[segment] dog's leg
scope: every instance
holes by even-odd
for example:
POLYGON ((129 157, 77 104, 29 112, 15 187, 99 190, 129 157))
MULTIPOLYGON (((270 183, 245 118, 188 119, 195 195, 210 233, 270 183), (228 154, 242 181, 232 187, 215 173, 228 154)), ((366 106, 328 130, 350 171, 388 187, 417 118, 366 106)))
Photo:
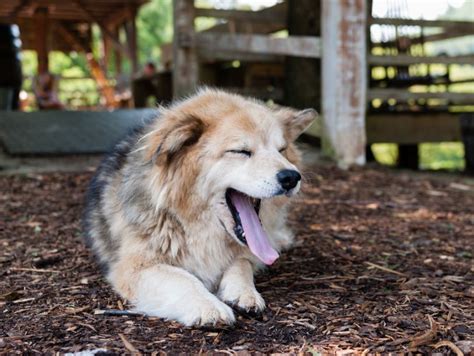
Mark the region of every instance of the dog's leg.
POLYGON ((222 302, 214 295, 207 290, 203 283, 194 276, 183 269, 164 264, 158 264, 134 273, 131 279, 137 278, 135 284, 132 280, 130 287, 136 288, 130 297, 137 309, 151 316, 156 316, 172 320, 176 320, 188 326, 195 325, 218 324, 216 323, 232 324, 235 320, 232 309, 222 302))
POLYGON ((220 283, 218 294, 221 300, 247 311, 261 312, 265 307, 265 302, 256 289, 254 284, 252 263, 248 260, 243 258, 239 258, 224 273, 220 283))

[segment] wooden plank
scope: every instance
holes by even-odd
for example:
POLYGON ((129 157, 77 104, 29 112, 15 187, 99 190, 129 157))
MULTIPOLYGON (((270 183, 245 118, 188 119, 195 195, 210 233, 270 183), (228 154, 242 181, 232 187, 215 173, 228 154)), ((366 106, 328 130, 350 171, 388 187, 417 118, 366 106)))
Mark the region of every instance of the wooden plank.
POLYGON ((174 63, 173 74, 173 93, 174 97, 181 97, 190 93, 195 90, 198 84, 199 76, 199 70, 197 54, 195 46, 195 36, 194 21, 195 15, 194 0, 175 0, 173 3, 174 33, 173 42, 173 59, 174 63))
POLYGON ((236 60, 246 62, 284 62, 284 56, 263 54, 249 53, 245 53, 233 51, 213 51, 211 52, 207 50, 198 48, 198 53, 200 62, 204 62, 211 63, 219 61, 232 61, 236 60))
POLYGON ((385 66, 396 65, 426 64, 467 64, 474 65, 474 55, 450 56, 413 56, 402 54, 391 56, 386 56, 368 55, 368 63, 372 65, 381 65, 385 66))
POLYGON ((386 17, 388 18, 371 18, 369 22, 371 24, 387 25, 404 26, 410 26, 433 27, 453 27, 459 30, 463 29, 467 31, 472 31, 474 34, 474 22, 470 21, 444 20, 434 20, 412 19, 392 18, 386 17))
POLYGON ((380 99, 394 99, 404 101, 415 99, 442 99, 452 101, 453 103, 464 104, 474 104, 474 93, 445 92, 426 93, 412 92, 402 89, 370 89, 368 93, 367 100, 380 99))
POLYGON ((338 1, 322 1, 322 46, 324 50, 322 54, 322 64, 323 100, 322 104, 323 132, 323 149, 335 159, 341 167, 345 168, 352 165, 361 165, 365 163, 365 148, 366 142, 365 119, 367 80, 366 55, 366 0, 342 0, 338 1))
POLYGON ((216 33, 197 33, 197 45, 200 50, 208 51, 211 56, 214 51, 226 51, 248 53, 293 56, 311 58, 319 58, 321 55, 321 47, 319 38, 311 36, 290 36, 286 38, 278 38, 261 35, 233 34, 216 33))
POLYGON ((431 113, 427 114, 384 114, 368 115, 366 123, 368 143, 382 143, 389 142, 403 144, 413 144, 427 142, 438 142, 461 141, 461 134, 459 118, 459 114, 443 113, 431 113))
POLYGON ((35 29, 35 47, 37 55, 38 69, 38 73, 44 73, 49 71, 49 61, 48 56, 49 52, 48 48, 49 28, 48 8, 46 7, 36 8, 34 15, 35 29))
POLYGON ((282 25, 286 25, 286 17, 284 13, 275 11, 270 12, 256 11, 234 10, 228 10, 209 8, 196 8, 195 13, 195 17, 208 17, 224 19, 229 20, 249 22, 266 23, 270 23, 282 25))

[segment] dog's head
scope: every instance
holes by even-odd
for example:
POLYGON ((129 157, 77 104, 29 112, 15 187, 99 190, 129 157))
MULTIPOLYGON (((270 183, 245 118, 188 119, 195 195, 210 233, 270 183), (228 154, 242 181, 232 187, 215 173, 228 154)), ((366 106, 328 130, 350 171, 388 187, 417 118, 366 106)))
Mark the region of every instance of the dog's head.
POLYGON ((301 175, 297 167, 299 157, 293 142, 313 121, 317 114, 313 109, 298 111, 287 108, 271 109, 259 102, 219 91, 205 90, 199 94, 165 111, 147 145, 147 155, 174 186, 168 195, 176 200, 176 207, 182 214, 191 209, 193 213, 212 210, 222 228, 240 244, 248 245, 252 252, 265 263, 270 264, 279 256, 271 246, 261 224, 258 214, 262 200, 284 195, 291 196, 299 192, 301 181, 301 175))

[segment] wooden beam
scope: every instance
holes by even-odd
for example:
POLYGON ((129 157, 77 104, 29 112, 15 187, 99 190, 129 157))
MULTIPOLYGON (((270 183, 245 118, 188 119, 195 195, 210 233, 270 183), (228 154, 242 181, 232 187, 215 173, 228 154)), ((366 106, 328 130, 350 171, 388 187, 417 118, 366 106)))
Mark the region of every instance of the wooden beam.
POLYGON ((84 52, 86 55, 87 62, 92 75, 96 81, 100 91, 102 94, 106 102, 106 106, 112 108, 116 106, 114 95, 114 90, 108 82, 106 75, 98 62, 95 58, 90 47, 85 46, 81 41, 74 33, 69 31, 62 23, 58 22, 54 25, 57 32, 67 41, 72 44, 73 48, 80 52, 84 52))
POLYGON ((174 28, 173 47, 173 94, 175 98, 184 96, 194 91, 198 85, 199 77, 199 70, 197 54, 195 46, 195 36, 194 21, 195 15, 194 0, 173 0, 173 7, 174 28))
POLYGON ((200 61, 203 62, 211 63, 219 61, 232 61, 236 60, 244 62, 283 62, 285 57, 277 55, 260 54, 250 53, 246 53, 231 51, 214 51, 210 52, 207 50, 198 48, 198 53, 200 61))
POLYGON ((31 3, 31 0, 21 0, 12 10, 8 17, 13 21, 16 21, 16 18, 19 13, 27 6, 31 3))
POLYGON ((426 142, 440 142, 461 141, 461 135, 459 114, 445 113, 430 113, 428 114, 382 114, 368 115, 366 125, 368 143, 385 143, 414 144, 426 142))
POLYGON ((103 22, 109 28, 115 28, 125 23, 127 19, 128 19, 130 15, 130 11, 128 7, 124 7, 124 8, 118 10, 109 15, 103 22))
POLYGON ((136 15, 137 11, 136 8, 131 7, 129 10, 129 15, 128 19, 126 23, 126 33, 130 56, 132 68, 132 73, 136 73, 138 70, 138 62, 137 43, 136 20, 136 15))
POLYGON ((115 48, 120 51, 129 58, 131 58, 131 54, 126 46, 121 43, 118 38, 115 37, 112 32, 109 31, 105 24, 104 24, 92 13, 88 10, 80 0, 73 0, 73 2, 88 20, 97 24, 101 30, 104 36, 108 37, 115 48))
POLYGON ((321 54, 321 47, 319 38, 311 36, 290 36, 286 38, 278 38, 262 35, 233 34, 217 33, 197 33, 197 43, 198 49, 207 51, 211 54, 215 51, 223 51, 260 54, 277 55, 282 55, 312 58, 319 58, 321 54))
POLYGON ((448 100, 454 103, 459 104, 474 104, 474 93, 446 92, 437 92, 433 93, 425 92, 412 92, 402 89, 370 89, 368 93, 367 100, 380 99, 393 99, 402 101, 406 101, 416 99, 439 99, 448 100))
POLYGON ((473 31, 474 22, 472 21, 441 20, 431 20, 413 19, 391 18, 370 18, 370 24, 388 25, 403 26, 410 26, 433 27, 450 27, 455 28, 459 30, 473 31))
POLYGON ((35 28, 35 44, 37 56, 38 66, 38 73, 43 73, 48 72, 49 68, 49 61, 48 57, 49 51, 48 46, 49 32, 49 28, 48 7, 41 7, 36 9, 34 14, 35 28))
POLYGON ((366 0, 346 0, 332 1, 328 0, 322 2, 322 49, 322 63, 323 101, 322 105, 323 131, 323 149, 335 159, 341 167, 345 168, 352 165, 361 165, 365 163, 365 147, 366 143, 365 120, 367 80, 366 55, 366 0))
POLYGON ((196 8, 195 13, 195 17, 208 17, 217 18, 236 21, 279 24, 279 25, 284 26, 286 23, 286 17, 284 13, 276 11, 268 12, 260 11, 230 10, 226 10, 209 8, 196 8))
MULTIPOLYGON (((114 49, 114 58, 116 77, 117 77, 122 74, 122 58, 121 51, 120 51, 115 48, 114 49)), ((119 38, 119 32, 120 28, 118 27, 116 27, 113 32, 114 36, 117 38, 119 38)))
POLYGON ((390 56, 369 55, 368 60, 369 64, 374 65, 380 65, 384 66, 397 65, 425 64, 469 64, 474 65, 474 55, 448 56, 413 56, 402 54, 390 56))

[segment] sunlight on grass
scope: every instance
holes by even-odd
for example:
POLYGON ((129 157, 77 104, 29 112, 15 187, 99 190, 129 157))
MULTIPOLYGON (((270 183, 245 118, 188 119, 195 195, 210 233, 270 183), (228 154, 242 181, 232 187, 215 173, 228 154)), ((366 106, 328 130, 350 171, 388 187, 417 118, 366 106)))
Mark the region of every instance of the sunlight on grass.
POLYGON ((420 168, 423 169, 437 170, 441 169, 450 170, 460 170, 464 169, 465 162, 464 161, 464 147, 462 143, 452 142, 444 142, 442 143, 424 143, 420 145, 420 168))
POLYGON ((396 164, 398 153, 398 148, 396 144, 386 143, 379 144, 373 144, 371 147, 374 155, 378 163, 385 165, 393 166, 396 164))
MULTIPOLYGON (((465 165, 464 158, 464 147, 462 143, 458 142, 445 142, 441 143, 424 143, 419 145, 420 165, 420 169, 433 170, 463 170, 465 165)), ((396 144, 386 143, 374 144, 371 147, 377 162, 384 165, 392 166, 396 165, 398 153, 398 148, 396 144)))

